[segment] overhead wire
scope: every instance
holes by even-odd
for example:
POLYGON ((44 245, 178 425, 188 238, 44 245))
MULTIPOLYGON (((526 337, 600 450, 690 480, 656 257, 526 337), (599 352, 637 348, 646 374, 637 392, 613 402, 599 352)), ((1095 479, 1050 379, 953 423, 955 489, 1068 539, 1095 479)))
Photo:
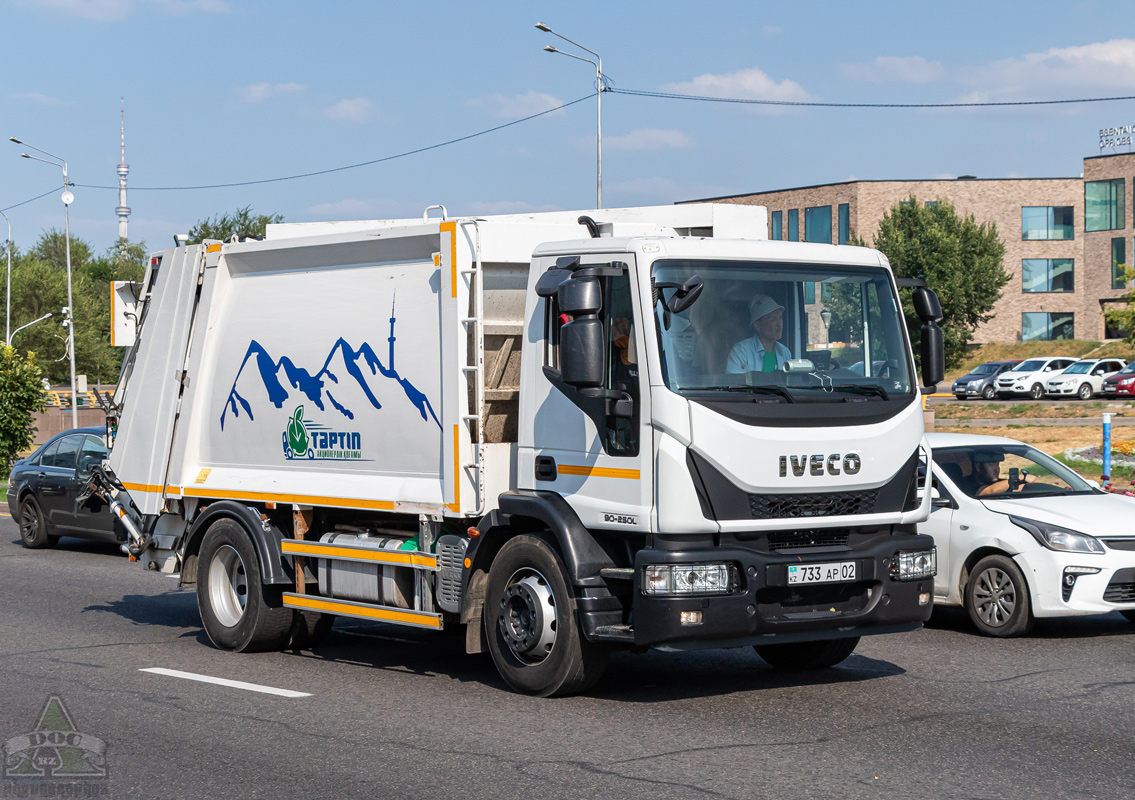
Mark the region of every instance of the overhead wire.
POLYGON ((732 98, 641 90, 613 88, 605 90, 610 93, 665 99, 677 99, 704 102, 776 106, 804 107, 855 108, 903 108, 907 109, 930 108, 963 108, 1054 105, 1135 100, 1135 96, 1120 96, 1050 100, 1018 101, 988 101, 929 103, 858 103, 811 101, 766 100, 759 99, 732 98))
POLYGON ((49 195, 56 191, 56 187, 44 193, 37 196, 6 207, 0 210, 1 211, 7 211, 33 202, 49 195))

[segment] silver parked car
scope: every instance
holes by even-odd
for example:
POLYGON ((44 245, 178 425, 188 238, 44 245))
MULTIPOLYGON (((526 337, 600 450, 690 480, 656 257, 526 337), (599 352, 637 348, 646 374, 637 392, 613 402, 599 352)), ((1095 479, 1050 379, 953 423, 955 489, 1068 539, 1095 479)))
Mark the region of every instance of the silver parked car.
POLYGON ((1019 364, 1020 360, 1003 360, 987 362, 976 367, 968 374, 958 379, 953 383, 952 390, 957 399, 962 400, 969 398, 981 398, 987 400, 991 400, 995 398, 997 391, 997 381, 999 377, 1019 364))

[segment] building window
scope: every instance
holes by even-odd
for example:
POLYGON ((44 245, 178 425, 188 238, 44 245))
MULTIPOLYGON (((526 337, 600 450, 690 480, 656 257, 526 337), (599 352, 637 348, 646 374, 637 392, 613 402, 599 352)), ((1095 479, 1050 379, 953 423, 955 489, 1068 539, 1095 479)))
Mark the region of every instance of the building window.
POLYGON ((842 245, 848 243, 850 236, 849 213, 849 204, 845 204, 838 205, 838 244, 842 245))
POLYGON ((771 215, 771 240, 779 240, 783 239, 782 220, 783 211, 774 211, 771 215))
POLYGON ((1125 210, 1124 206, 1125 190, 1125 180, 1121 178, 1112 180, 1093 181, 1085 183, 1085 230, 1089 232, 1122 229, 1125 225, 1125 210))
POLYGON ((788 211, 788 241, 799 241, 799 213, 798 209, 792 209, 788 211))
POLYGON ((1026 293, 1074 292, 1074 259, 1022 259, 1022 291, 1026 293))
POLYGON ((831 224, 832 220, 831 205, 827 206, 813 207, 805 209, 805 241, 810 242, 831 244, 831 224))
POLYGON ((1111 239, 1111 288, 1116 289, 1123 289, 1126 285, 1126 264, 1125 239, 1121 237, 1111 239))
POLYGON ((816 302, 815 287, 815 282, 810 281, 803 283, 804 289, 804 304, 813 304, 816 302))
POLYGON ((1065 207, 1022 207, 1022 240, 1070 240, 1074 238, 1074 207, 1065 207))
POLYGON ((938 201, 926 201, 924 205, 929 209, 936 209, 938 205, 938 201))
POLYGON ((1022 316, 1022 326, 1021 331, 1022 341, 1044 341, 1068 339, 1074 338, 1074 313, 1050 312, 1024 312, 1022 316))

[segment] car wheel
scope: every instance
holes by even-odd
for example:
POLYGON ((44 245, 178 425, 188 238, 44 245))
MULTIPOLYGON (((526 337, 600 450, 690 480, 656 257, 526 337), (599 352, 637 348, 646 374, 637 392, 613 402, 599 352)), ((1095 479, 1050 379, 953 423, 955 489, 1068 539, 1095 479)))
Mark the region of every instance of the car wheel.
POLYGON ((991 555, 979 561, 974 567, 965 588, 964 603, 971 620, 982 634, 997 637, 1010 637, 1022 635, 1030 629, 1034 623, 1027 583, 1021 571, 1009 557, 998 555, 991 555))
POLYGON ((1092 398, 1093 394, 1093 390, 1091 384, 1085 383, 1079 387, 1077 394, 1080 400, 1088 400, 1092 398))
POLYGON ((586 641, 577 622, 576 602, 570 590, 567 572, 555 550, 544 539, 531 535, 519 535, 505 543, 491 565, 488 576, 483 616, 486 642, 494 663, 504 680, 517 692, 544 697, 565 695, 586 690, 599 679, 607 664, 609 648, 586 641))
POLYGON ((29 495, 20 501, 18 515, 18 523, 22 542, 25 547, 32 549, 42 549, 54 547, 58 541, 59 537, 49 535, 44 517, 35 499, 29 495))
POLYGON ((754 649, 759 656, 773 667, 783 671, 804 671, 831 667, 843 661, 852 654, 861 639, 858 637, 827 640, 768 645, 755 645, 754 649))
POLYGON ((987 386, 982 392, 983 399, 989 401, 994 399, 996 395, 996 392, 993 386, 987 386))
POLYGON ((204 538, 198 557, 197 592, 199 610, 205 630, 211 641, 220 649, 241 652, 249 652, 279 649, 288 641, 295 611, 282 606, 282 590, 262 584, 258 559, 249 535, 239 523, 230 519, 221 519, 211 525, 204 538))
POLYGON ((1032 386, 1029 392, 1030 399, 1039 400, 1043 399, 1045 394, 1043 387, 1040 383, 1037 383, 1032 386))

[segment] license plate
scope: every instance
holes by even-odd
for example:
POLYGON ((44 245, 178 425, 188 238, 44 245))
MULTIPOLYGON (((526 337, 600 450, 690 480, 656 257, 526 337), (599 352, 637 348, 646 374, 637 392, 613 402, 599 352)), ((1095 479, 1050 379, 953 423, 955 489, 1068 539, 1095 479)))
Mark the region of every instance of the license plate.
POLYGON ((1117 391, 1117 387, 1109 385, 1104 387, 1103 391, 1106 393, 1114 393, 1117 391))
POLYGON ((805 565, 793 565, 788 567, 788 585, 834 582, 855 581, 857 576, 856 562, 841 562, 805 565))

